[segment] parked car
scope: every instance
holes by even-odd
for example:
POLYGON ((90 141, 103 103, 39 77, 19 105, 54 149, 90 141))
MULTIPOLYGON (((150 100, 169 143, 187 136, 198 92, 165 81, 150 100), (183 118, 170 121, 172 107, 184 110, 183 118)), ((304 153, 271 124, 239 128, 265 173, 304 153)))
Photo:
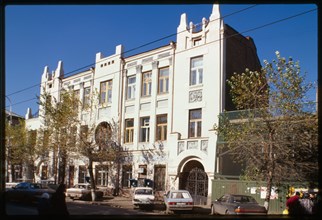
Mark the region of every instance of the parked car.
POLYGON ((169 190, 164 196, 164 200, 166 208, 166 213, 169 214, 171 210, 172 211, 174 212, 181 211, 192 211, 194 206, 194 202, 192 197, 188 190, 169 190))
POLYGON ((55 194, 55 190, 47 187, 39 183, 22 182, 6 190, 5 195, 5 197, 7 201, 16 201, 28 203, 37 203, 43 193, 48 193, 50 197, 54 192, 55 194))
POLYGON ((150 187, 137 187, 135 188, 134 189, 132 199, 133 208, 153 208, 155 198, 154 194, 154 190, 150 187))
POLYGON ((51 189, 57 190, 57 189, 59 185, 60 184, 55 184, 55 181, 53 180, 42 180, 38 183, 41 183, 43 185, 48 187, 49 188, 53 188, 51 189))
POLYGON ((18 184, 18 182, 6 182, 5 187, 5 189, 6 191, 10 189, 18 184))
POLYGON ((261 205, 251 196, 247 195, 230 194, 226 194, 214 201, 212 201, 211 206, 211 213, 212 215, 216 214, 225 215, 266 215, 267 211, 265 207, 261 205))
MULTIPOLYGON (((92 199, 91 192, 91 185, 88 183, 79 183, 73 186, 74 187, 68 188, 66 190, 66 197, 68 197, 72 199, 72 200, 76 199, 85 200, 90 200, 92 199)), ((97 200, 101 200, 103 197, 104 193, 103 191, 96 188, 95 191, 96 198, 97 200)))

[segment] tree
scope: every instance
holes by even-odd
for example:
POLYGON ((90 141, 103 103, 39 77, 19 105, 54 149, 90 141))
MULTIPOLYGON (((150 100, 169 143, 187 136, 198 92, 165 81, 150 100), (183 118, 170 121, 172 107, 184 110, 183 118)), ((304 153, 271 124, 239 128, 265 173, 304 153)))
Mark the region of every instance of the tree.
MULTIPOLYGON (((10 171, 14 171, 14 166, 24 167, 25 172, 19 174, 18 178, 29 179, 34 180, 34 163, 37 159, 39 154, 36 147, 36 131, 32 130, 27 130, 25 126, 25 120, 20 120, 16 125, 12 125, 6 124, 6 141, 7 139, 6 145, 8 166, 10 166, 10 171)), ((11 172, 11 179, 15 179, 13 176, 14 172, 11 172)))
POLYGON ((219 124, 214 126, 220 138, 224 140, 225 144, 219 147, 222 149, 227 149, 234 161, 244 164, 244 178, 251 180, 259 180, 267 182, 267 192, 265 200, 265 206, 268 210, 272 186, 285 181, 317 181, 318 157, 317 136, 318 138, 317 114, 309 109, 316 105, 306 97, 307 92, 314 87, 314 83, 307 83, 305 80, 305 74, 301 74, 299 62, 294 62, 292 58, 286 59, 280 56, 279 52, 276 52, 277 59, 270 63, 264 60, 264 66, 260 72, 245 69, 245 73, 239 74, 234 73, 232 77, 227 80, 233 101, 239 113, 237 119, 233 120, 229 119, 229 112, 225 112, 219 116, 219 124))
MULTIPOLYGON (((120 138, 119 123, 117 119, 112 119, 108 122, 104 121, 97 124, 97 116, 99 101, 99 96, 97 91, 93 91, 89 96, 86 102, 82 104, 83 110, 87 112, 89 120, 84 124, 86 125, 81 125, 79 136, 79 143, 77 146, 77 152, 87 161, 90 178, 92 201, 96 201, 95 191, 96 187, 93 170, 94 161, 102 164, 113 161, 117 167, 117 171, 116 176, 114 179, 116 190, 114 193, 118 194, 119 186, 119 180, 120 166, 122 159, 126 156, 130 159, 130 154, 122 149, 120 142, 120 138)), ((101 108, 105 105, 101 103, 101 108)))
POLYGON ((39 104, 42 110, 40 115, 43 119, 43 127, 39 130, 40 136, 37 147, 42 150, 41 157, 47 158, 51 152, 53 164, 53 173, 55 182, 61 183, 65 182, 65 173, 69 152, 75 151, 76 132, 80 122, 78 118, 79 114, 78 109, 79 101, 74 92, 61 90, 59 101, 48 93, 44 92, 39 99, 39 104))

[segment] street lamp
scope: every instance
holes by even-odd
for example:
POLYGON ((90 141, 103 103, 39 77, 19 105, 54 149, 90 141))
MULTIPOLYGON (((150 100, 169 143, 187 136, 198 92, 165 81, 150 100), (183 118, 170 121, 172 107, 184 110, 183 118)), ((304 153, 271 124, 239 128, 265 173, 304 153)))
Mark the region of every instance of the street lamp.
MULTIPOLYGON (((8 182, 12 182, 12 180, 11 169, 9 160, 10 152, 10 135, 8 138, 8 156, 6 158, 6 166, 8 182)), ((8 113, 10 114, 9 123, 10 127, 12 124, 12 103, 10 99, 6 94, 5 96, 9 101, 10 106, 9 107, 10 112, 8 113)))

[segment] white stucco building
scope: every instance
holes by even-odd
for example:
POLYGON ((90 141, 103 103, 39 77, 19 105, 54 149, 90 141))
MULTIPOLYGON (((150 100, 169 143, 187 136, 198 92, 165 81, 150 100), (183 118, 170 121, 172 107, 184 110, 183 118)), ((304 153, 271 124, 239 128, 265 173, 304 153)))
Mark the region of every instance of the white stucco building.
MULTIPOLYGON (((217 137, 213 129, 218 120, 218 116, 224 109, 231 110, 232 106, 225 85, 226 79, 234 72, 244 71, 246 67, 258 70, 260 66, 255 46, 251 38, 243 36, 224 23, 220 16, 219 5, 215 4, 208 19, 203 18, 199 26, 187 21, 187 14, 182 14, 178 25, 176 41, 155 49, 124 58, 122 45, 116 46, 115 53, 105 57, 100 53, 96 54, 95 65, 88 70, 66 77, 64 76, 63 63, 59 61, 57 69, 50 74, 48 66, 45 68, 41 78, 41 94, 44 89, 59 100, 59 92, 62 88, 76 90, 81 100, 85 102, 91 91, 98 91, 100 103, 95 110, 95 116, 91 117, 86 111, 80 110, 80 118, 84 125, 94 122, 99 126, 107 126, 112 120, 116 120, 120 127, 120 141, 122 148, 132 155, 131 159, 125 158, 120 165, 119 174, 120 188, 129 188, 130 179, 137 179, 139 184, 143 184, 145 179, 153 180, 155 190, 163 192, 172 188, 185 188, 190 190, 196 199, 196 203, 207 203, 211 197, 211 181, 217 171, 216 150, 217 137)), ((96 184, 100 187, 116 187, 112 177, 117 172, 115 163, 110 162, 105 165, 97 164, 94 169, 96 184)), ((85 161, 69 159, 66 175, 67 184, 72 185, 77 182, 82 182, 87 174, 85 161)), ((53 178, 50 172, 50 162, 38 161, 39 171, 34 175, 39 179, 53 178)), ((26 122, 28 129, 37 130, 41 125, 40 118, 30 118, 30 108, 26 116, 26 122)), ((39 115, 43 110, 39 109, 39 115)))

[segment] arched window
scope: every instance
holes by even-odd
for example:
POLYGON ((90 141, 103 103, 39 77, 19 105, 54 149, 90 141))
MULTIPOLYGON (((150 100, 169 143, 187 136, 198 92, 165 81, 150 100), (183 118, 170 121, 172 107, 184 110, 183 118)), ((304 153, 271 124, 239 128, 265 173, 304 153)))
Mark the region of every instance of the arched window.
POLYGON ((95 138, 96 144, 97 144, 99 149, 98 150, 106 149, 109 147, 111 138, 111 129, 110 125, 106 122, 101 122, 97 127, 95 131, 95 138))

